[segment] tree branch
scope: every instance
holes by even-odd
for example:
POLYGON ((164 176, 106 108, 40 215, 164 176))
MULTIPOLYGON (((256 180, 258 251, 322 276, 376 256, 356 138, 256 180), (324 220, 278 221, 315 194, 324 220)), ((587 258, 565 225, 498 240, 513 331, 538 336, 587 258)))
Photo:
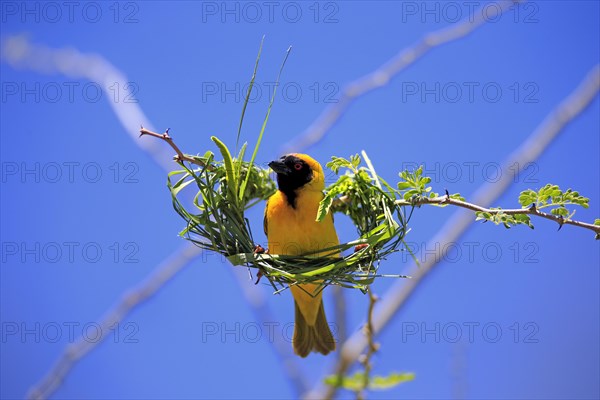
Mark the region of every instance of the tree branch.
POLYGON ((572 225, 591 230, 600 235, 600 225, 596 225, 579 221, 566 218, 541 211, 533 205, 529 208, 513 209, 493 209, 487 208, 471 203, 452 198, 447 195, 443 195, 432 198, 422 197, 413 202, 404 200, 399 200, 395 203, 401 206, 409 206, 414 205, 418 206, 427 204, 436 205, 452 205, 478 212, 484 212, 492 214, 520 215, 524 214, 528 215, 532 215, 548 219, 558 223, 561 226, 567 224, 572 225))
MULTIPOLYGON (((163 140, 168 143, 173 150, 175 150, 176 154, 173 158, 176 162, 181 163, 185 161, 192 163, 201 167, 205 167, 207 165, 201 161, 197 159, 192 158, 184 154, 178 147, 174 142, 172 138, 169 134, 170 127, 162 134, 157 133, 146 129, 142 126, 140 130, 140 137, 146 135, 152 136, 163 140)), ((212 170, 212 166, 208 166, 208 170, 212 170)))
MULTIPOLYGON (((448 195, 442 195, 431 198, 421 197, 413 201, 403 200, 397 200, 396 204, 400 206, 442 205, 453 205, 462 208, 468 209, 477 212, 483 212, 491 214, 522 215, 532 215, 551 220, 559 224, 559 226, 566 225, 571 225, 591 230, 600 235, 600 226, 555 215, 541 211, 532 204, 529 208, 513 209, 492 209, 484 207, 468 202, 452 198, 448 195)), ((334 200, 332 207, 339 206, 339 203, 344 203, 349 201, 348 196, 343 196, 334 200)))

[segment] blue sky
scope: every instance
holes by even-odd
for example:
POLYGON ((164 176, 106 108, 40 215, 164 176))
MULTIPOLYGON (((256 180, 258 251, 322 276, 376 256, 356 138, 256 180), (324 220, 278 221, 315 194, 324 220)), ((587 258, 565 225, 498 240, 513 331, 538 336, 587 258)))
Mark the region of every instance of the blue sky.
MULTIPOLYGON (((174 213, 166 186, 166 171, 138 147, 143 140, 130 136, 142 123, 159 131, 168 128, 182 150, 196 154, 215 149, 209 138, 213 134, 234 145, 245 86, 250 79, 261 38, 265 35, 255 100, 248 106, 242 139, 254 143, 268 105, 268 94, 288 46, 293 46, 257 160, 262 165, 279 156, 284 146, 306 129, 323 110, 339 97, 344 85, 372 71, 430 31, 442 28, 471 12, 469 2, 119 2, 77 2, 73 4, 5 1, 1 5, 1 41, 20 35, 32 45, 101 57, 125 75, 126 81, 101 82, 44 65, 12 65, 3 55, 0 131, 2 178, 0 195, 2 256, 0 273, 1 351, 0 398, 20 398, 42 377, 74 337, 84 335, 93 342, 97 320, 129 290, 186 243, 177 236, 184 222, 174 213), (114 112, 137 104, 145 115, 123 125, 114 112)), ((374 361, 375 374, 412 370, 417 379, 387 392, 369 392, 370 398, 598 398, 600 369, 599 250, 591 232, 540 220, 534 230, 474 224, 442 261, 378 338, 382 346, 374 361)), ((366 150, 381 176, 394 183, 400 170, 421 163, 433 178, 434 191, 460 192, 468 199, 480 185, 514 171, 497 167, 583 79, 600 60, 599 3, 595 1, 529 2, 482 26, 466 38, 434 49, 383 87, 356 100, 323 140, 306 150, 324 164, 333 155, 346 156, 366 150)), ((79 362, 53 397, 58 398, 289 398, 297 396, 270 343, 269 332, 288 344, 293 310, 290 293, 272 297, 270 286, 254 285, 245 272, 205 253, 111 331, 109 338, 79 362), (260 291, 273 314, 267 325, 258 320, 242 291, 260 291)), ((515 208, 520 191, 553 183, 590 197, 590 208, 577 210, 576 218, 589 222, 600 216, 600 103, 597 99, 563 131, 542 156, 519 175, 497 204, 515 208)), ((425 244, 455 210, 424 208, 415 211, 407 240, 427 258, 425 244)), ((297 362, 311 387, 330 369, 336 358, 313 355, 297 362)), ((349 332, 357 331, 366 314, 367 298, 359 292, 346 290, 349 332)), ((383 273, 402 273, 410 262, 402 253, 382 262, 383 273)), ((257 241, 266 242, 261 230, 263 208, 261 204, 248 213, 257 241)), ((335 222, 342 241, 354 240, 355 229, 340 216, 335 222)), ((154 144, 167 165, 172 152, 162 142, 154 144)), ((381 279, 373 287, 381 295, 395 282, 381 279)), ((329 319, 334 320, 332 296, 324 295, 329 319)), ((490 13, 498 3, 480 3, 490 13)))

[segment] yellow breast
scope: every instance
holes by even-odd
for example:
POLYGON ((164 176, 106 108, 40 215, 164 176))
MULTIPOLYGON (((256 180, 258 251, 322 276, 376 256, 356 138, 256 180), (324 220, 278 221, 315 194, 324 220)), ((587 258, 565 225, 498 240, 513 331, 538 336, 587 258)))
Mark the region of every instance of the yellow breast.
MULTIPOLYGON (((299 255, 309 252, 321 250, 338 245, 339 241, 334 226, 331 214, 327 215, 324 220, 319 222, 315 221, 319 204, 324 195, 319 191, 306 191, 300 191, 296 199, 296 204, 293 208, 288 202, 286 196, 282 192, 278 191, 269 199, 266 212, 269 250, 271 254, 294 255, 299 255)), ((316 252, 315 256, 322 255, 316 252)))

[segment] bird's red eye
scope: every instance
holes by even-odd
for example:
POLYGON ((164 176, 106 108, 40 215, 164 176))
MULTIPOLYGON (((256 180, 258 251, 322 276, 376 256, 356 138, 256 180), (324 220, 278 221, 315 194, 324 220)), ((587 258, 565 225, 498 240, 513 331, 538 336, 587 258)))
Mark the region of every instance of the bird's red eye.
POLYGON ((295 163, 294 165, 294 169, 298 171, 300 171, 302 168, 302 164, 300 163, 295 163))

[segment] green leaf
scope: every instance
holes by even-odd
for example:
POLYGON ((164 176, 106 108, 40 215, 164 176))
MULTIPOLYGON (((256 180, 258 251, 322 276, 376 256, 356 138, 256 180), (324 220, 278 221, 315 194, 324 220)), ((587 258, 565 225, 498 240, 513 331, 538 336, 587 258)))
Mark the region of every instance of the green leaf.
POLYGON ((415 177, 420 178, 422 176, 423 166, 421 165, 415 172, 415 177))
POLYGON ((370 379, 369 388, 374 389, 383 390, 390 389, 398 385, 415 379, 415 373, 392 373, 385 377, 379 376, 375 376, 370 379))
POLYGON ((531 189, 527 189, 527 190, 521 192, 519 196, 519 203, 521 204, 522 208, 527 208, 532 204, 536 203, 537 201, 537 193, 531 189))
POLYGON ((428 186, 431 181, 431 177, 426 176, 422 176, 423 166, 420 166, 413 172, 406 170, 399 173, 401 180, 397 185, 399 192, 409 190, 410 194, 403 193, 402 196, 407 201, 414 195, 433 198, 438 196, 432 196, 427 194, 432 192, 432 187, 428 186))
MULTIPOLYGON (((274 86, 269 105, 258 136, 257 142, 254 149, 252 156, 250 160, 248 168, 251 168, 253 165, 264 134, 274 101, 282 72, 288 57, 291 50, 290 46, 287 51, 281 66, 274 86)), ((246 178, 242 184, 242 186, 240 189, 240 197, 243 198, 247 185, 249 180, 250 174, 247 174, 246 178)))
POLYGON ((551 214, 558 216, 567 217, 569 214, 568 210, 564 207, 560 207, 551 210, 551 214))
POLYGON ((168 176, 169 187, 171 191, 172 195, 177 196, 177 194, 191 183, 195 182, 193 178, 190 178, 190 175, 184 170, 177 170, 169 173, 168 176), (180 174, 184 175, 174 184, 170 186, 170 178, 180 174))
POLYGON ((356 392, 362 391, 365 387, 365 382, 369 382, 367 388, 373 390, 388 390, 398 385, 415 379, 415 373, 392 373, 385 377, 379 376, 374 376, 367 380, 363 371, 359 371, 350 376, 340 377, 336 375, 327 376, 324 380, 325 384, 344 389, 356 392))
POLYGON ((530 216, 526 214, 518 214, 513 216, 514 224, 522 224, 526 225, 532 229, 534 228, 533 224, 531 223, 530 216))
POLYGON ((400 190, 404 190, 408 188, 412 187, 411 183, 407 182, 400 182, 397 184, 397 188, 400 190))
POLYGON ((519 200, 522 208, 527 208, 534 204, 538 210, 546 208, 550 208, 550 214, 557 216, 561 216, 564 218, 571 218, 575 211, 570 211, 565 207, 569 205, 577 205, 585 208, 589 208, 589 199, 581 195, 576 191, 574 191, 570 188, 563 192, 557 185, 549 184, 545 184, 538 192, 528 189, 520 193, 519 200))
POLYGON ((216 144, 219 149, 224 160, 225 168, 226 178, 228 185, 229 192, 231 193, 231 200, 236 204, 238 204, 238 199, 235 192, 235 188, 237 187, 237 182, 235 178, 233 166, 233 162, 229 150, 226 145, 222 142, 215 136, 211 136, 211 140, 216 144))
POLYGON ((265 37, 263 34, 260 45, 253 72, 248 88, 243 105, 240 119, 238 129, 236 141, 236 149, 238 148, 239 142, 240 137, 245 113, 251 92, 253 88, 258 68, 261 54, 265 37))
MULTIPOLYGON (((247 142, 245 142, 242 146, 238 154, 237 159, 234 164, 235 166, 234 174, 235 178, 235 182, 240 182, 241 178, 243 162, 244 157, 247 146, 247 142)), ((238 198, 241 200, 243 200, 242 192, 241 194, 240 192, 238 198)))
POLYGON ((321 202, 320 202, 317 214, 316 221, 318 222, 323 220, 329 211, 334 199, 337 195, 337 191, 331 191, 326 194, 321 202))
POLYGON ((466 201, 464 197, 458 193, 455 193, 450 195, 450 198, 461 201, 465 202, 466 201))
POLYGON ((324 379, 324 383, 338 388, 344 388, 344 389, 356 392, 363 390, 365 385, 365 378, 363 372, 357 372, 351 376, 339 377, 335 375, 328 376, 324 379))
POLYGON ((360 156, 357 154, 353 156, 350 156, 350 161, 342 157, 332 156, 331 161, 326 164, 326 167, 330 169, 335 173, 338 174, 340 168, 347 168, 351 170, 356 173, 357 171, 356 167, 360 164, 360 156))

